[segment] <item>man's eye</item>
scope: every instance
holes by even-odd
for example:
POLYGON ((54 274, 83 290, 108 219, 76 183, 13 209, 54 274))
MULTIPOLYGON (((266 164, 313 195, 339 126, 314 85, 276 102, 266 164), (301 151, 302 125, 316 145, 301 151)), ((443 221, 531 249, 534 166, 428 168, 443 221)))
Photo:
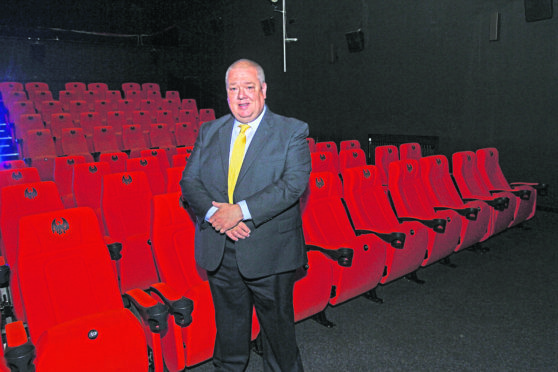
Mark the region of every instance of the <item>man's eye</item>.
POLYGON ((249 86, 248 85, 247 90, 252 91, 256 88, 253 86, 249 86))
POLYGON ((235 91, 238 89, 235 87, 231 87, 230 86, 229 91, 235 91))

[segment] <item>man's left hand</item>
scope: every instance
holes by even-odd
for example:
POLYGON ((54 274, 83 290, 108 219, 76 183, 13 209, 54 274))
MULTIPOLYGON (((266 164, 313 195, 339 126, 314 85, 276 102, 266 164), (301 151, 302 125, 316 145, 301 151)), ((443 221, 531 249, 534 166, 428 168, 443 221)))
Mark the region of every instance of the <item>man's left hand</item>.
POLYGON ((208 221, 213 227, 213 228, 221 233, 224 233, 238 224, 243 218, 242 210, 238 204, 221 203, 213 201, 212 203, 214 207, 219 209, 210 217, 208 221))

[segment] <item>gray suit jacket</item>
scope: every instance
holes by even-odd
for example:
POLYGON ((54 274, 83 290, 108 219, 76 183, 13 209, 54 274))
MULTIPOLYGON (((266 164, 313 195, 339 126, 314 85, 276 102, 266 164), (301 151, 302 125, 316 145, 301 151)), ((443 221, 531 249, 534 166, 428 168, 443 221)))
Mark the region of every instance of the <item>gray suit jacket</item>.
MULTIPOLYGON (((245 221, 251 231, 250 237, 235 243, 237 261, 241 273, 248 278, 255 278, 296 269, 307 262, 299 204, 299 199, 307 187, 311 167, 309 150, 306 140, 309 125, 298 120, 277 115, 267 109, 246 153, 234 192, 234 202, 245 200, 252 216, 251 220, 245 221)), ((227 202, 227 178, 231 136, 234 120, 230 114, 202 125, 193 150, 183 174, 181 182, 182 196, 195 214, 197 221, 195 244, 195 255, 197 263, 206 270, 213 271, 219 267, 223 254, 227 235, 216 232, 204 218, 213 201, 227 202)))

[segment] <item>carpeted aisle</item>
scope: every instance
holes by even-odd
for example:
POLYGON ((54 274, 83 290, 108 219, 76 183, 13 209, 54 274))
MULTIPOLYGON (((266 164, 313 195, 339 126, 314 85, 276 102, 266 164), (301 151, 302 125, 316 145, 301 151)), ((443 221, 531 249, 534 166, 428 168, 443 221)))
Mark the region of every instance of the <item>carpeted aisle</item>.
MULTIPOLYGON (((558 371, 558 257, 558 214, 538 211, 534 219, 526 223, 524 228, 514 228, 484 243, 490 250, 486 253, 467 251, 452 255, 451 261, 457 268, 436 264, 420 270, 419 277, 427 282, 421 285, 402 279, 378 288, 378 295, 385 300, 383 304, 377 304, 361 297, 327 310, 328 318, 337 325, 329 330, 311 320, 302 321, 297 326, 297 335, 306 371, 314 372, 361 371, 558 371)), ((261 360, 254 352, 247 371, 262 371, 261 360)), ((211 361, 188 370, 198 372, 213 371, 211 361)))

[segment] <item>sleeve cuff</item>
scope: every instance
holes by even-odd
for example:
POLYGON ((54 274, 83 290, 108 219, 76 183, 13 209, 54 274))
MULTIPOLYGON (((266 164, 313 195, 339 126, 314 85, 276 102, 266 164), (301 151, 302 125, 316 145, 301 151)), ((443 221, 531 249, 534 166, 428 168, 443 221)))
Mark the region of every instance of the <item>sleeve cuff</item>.
POLYGON ((240 207, 242 211, 244 221, 252 219, 251 214, 248 208, 247 204, 245 200, 242 200, 237 203, 240 207))

